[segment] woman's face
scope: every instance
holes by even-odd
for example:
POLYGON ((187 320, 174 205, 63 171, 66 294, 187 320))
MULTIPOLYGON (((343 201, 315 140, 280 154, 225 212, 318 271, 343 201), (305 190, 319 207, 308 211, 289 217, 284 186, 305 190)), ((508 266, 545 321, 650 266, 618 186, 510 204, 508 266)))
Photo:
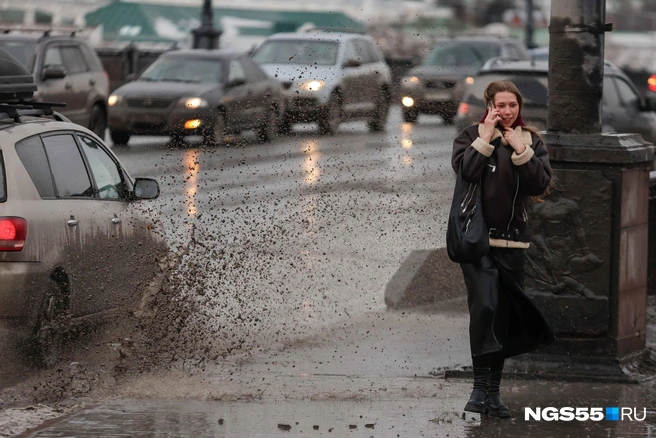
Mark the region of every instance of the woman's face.
POLYGON ((519 112, 519 104, 516 96, 512 92, 502 91, 495 94, 494 101, 495 107, 499 112, 501 119, 499 123, 504 127, 509 127, 514 123, 518 116, 519 112))

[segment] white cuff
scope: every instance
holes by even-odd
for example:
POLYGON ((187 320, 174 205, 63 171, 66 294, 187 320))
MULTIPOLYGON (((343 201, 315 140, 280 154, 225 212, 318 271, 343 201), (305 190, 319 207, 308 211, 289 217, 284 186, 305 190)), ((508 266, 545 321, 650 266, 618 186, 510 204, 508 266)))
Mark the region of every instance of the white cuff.
POLYGON ((487 157, 490 157, 494 151, 495 147, 490 144, 486 142, 481 138, 477 137, 475 141, 472 143, 472 147, 478 151, 478 152, 487 157))
POLYGON ((524 152, 520 154, 515 153, 514 151, 511 158, 514 165, 519 166, 524 164, 528 162, 533 157, 534 153, 533 149, 531 147, 527 146, 524 152))

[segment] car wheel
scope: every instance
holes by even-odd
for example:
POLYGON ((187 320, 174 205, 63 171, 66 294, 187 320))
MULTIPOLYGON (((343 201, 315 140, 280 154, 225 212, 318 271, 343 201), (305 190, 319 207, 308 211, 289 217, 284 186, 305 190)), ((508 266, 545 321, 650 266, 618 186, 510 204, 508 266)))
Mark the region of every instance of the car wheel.
POLYGON ((275 107, 270 107, 267 111, 264 124, 258 128, 257 135, 259 140, 263 142, 269 142, 274 140, 278 131, 277 122, 277 111, 275 107))
POLYGON ((338 93, 333 93, 329 101, 324 115, 319 121, 319 130, 322 135, 334 135, 338 128, 342 117, 341 100, 338 93))
POLYGON ((67 302, 65 293, 66 287, 64 283, 51 278, 47 291, 43 297, 33 334, 33 341, 36 366, 47 368, 52 368, 59 360, 63 350, 64 342, 64 337, 67 331, 69 319, 68 315, 67 302))
POLYGON ((107 117, 105 111, 98 105, 94 105, 91 111, 89 119, 89 124, 88 128, 96 134, 101 140, 105 141, 105 133, 107 126, 107 117))
POLYGON ((225 120, 225 114, 221 113, 217 113, 213 126, 207 130, 203 134, 203 139, 205 143, 217 145, 223 144, 226 131, 225 120))
POLYGON ((116 146, 122 146, 127 144, 131 136, 130 132, 110 130, 110 136, 113 142, 116 146))
POLYGON ((384 131, 387 121, 389 111, 390 103, 390 95, 389 91, 385 88, 380 90, 380 91, 375 103, 376 105, 376 109, 372 118, 368 124, 370 132, 380 132, 384 131))
POLYGON ((414 123, 417 121, 418 115, 419 115, 417 110, 412 109, 408 110, 409 109, 404 109, 403 112, 403 118, 404 122, 409 123, 414 123))

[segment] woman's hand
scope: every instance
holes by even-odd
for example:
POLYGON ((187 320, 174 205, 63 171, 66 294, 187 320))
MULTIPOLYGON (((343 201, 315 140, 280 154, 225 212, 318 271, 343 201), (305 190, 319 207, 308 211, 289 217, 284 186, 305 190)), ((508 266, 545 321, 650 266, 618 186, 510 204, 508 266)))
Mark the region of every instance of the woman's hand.
POLYGON ((504 127, 504 131, 503 134, 504 138, 513 149, 518 155, 522 154, 525 151, 526 147, 522 142, 518 134, 513 128, 509 127, 504 127))
POLYGON ((488 108, 488 113, 484 121, 484 127, 483 132, 481 137, 484 141, 488 143, 490 142, 497 124, 501 119, 499 115, 499 111, 494 108, 488 108))

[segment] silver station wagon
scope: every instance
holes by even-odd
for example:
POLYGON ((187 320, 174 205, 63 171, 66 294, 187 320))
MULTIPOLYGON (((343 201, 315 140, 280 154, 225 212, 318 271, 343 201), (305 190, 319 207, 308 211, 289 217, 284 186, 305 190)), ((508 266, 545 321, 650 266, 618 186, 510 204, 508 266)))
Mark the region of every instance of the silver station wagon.
POLYGON ((160 185, 153 179, 133 179, 99 137, 89 130, 53 112, 48 104, 28 101, 36 88, 26 70, 18 67, 9 54, 0 51, 0 117, 0 323, 3 331, 9 331, 11 340, 31 353, 37 364, 50 367, 58 360, 68 328, 75 322, 103 315, 137 299, 138 284, 156 272, 158 254, 166 252, 164 240, 157 231, 157 221, 148 214, 147 209, 139 200, 157 198, 160 185))

